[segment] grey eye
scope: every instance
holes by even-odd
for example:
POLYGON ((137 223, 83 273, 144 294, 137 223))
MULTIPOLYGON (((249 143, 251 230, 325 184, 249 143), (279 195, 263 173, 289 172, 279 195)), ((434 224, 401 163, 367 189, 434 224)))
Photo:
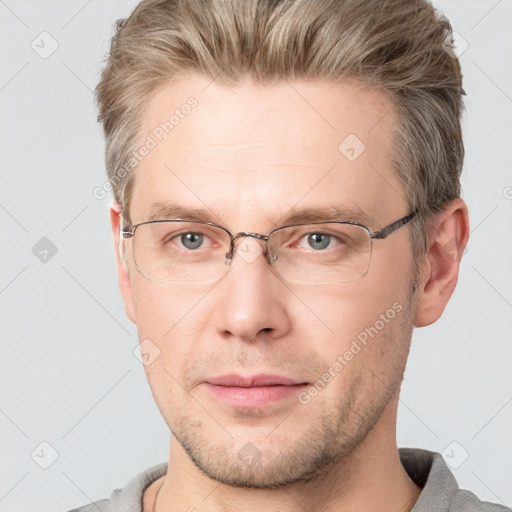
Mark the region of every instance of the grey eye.
POLYGON ((180 236, 180 240, 183 246, 188 249, 196 249, 201 246, 204 240, 204 235, 197 233, 185 233, 180 236))
POLYGON ((308 235, 308 243, 313 249, 318 250, 324 249, 329 246, 331 239, 329 235, 318 233, 313 233, 308 235))

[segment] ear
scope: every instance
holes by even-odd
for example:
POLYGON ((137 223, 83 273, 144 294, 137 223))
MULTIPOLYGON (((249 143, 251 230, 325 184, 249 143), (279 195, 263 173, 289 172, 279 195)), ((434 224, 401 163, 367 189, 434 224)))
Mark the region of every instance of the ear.
POLYGON ((442 213, 436 216, 429 231, 428 248, 420 263, 419 273, 420 277, 419 282, 418 299, 414 323, 415 327, 427 326, 435 322, 442 314, 456 286, 461 258, 469 237, 469 223, 467 206, 460 198, 449 203, 442 213))
POLYGON ((128 264, 125 261, 120 237, 121 209, 119 205, 113 204, 110 209, 111 226, 114 244, 118 281, 119 286, 125 307, 125 311, 129 319, 134 323, 136 323, 135 309, 134 309, 128 264))

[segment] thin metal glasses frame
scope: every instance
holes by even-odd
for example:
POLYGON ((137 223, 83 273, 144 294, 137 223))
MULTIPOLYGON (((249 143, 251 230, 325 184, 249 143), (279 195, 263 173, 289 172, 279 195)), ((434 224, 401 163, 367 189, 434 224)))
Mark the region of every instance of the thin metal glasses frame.
MULTIPOLYGON (((367 231, 371 241, 386 238, 403 226, 407 224, 416 216, 417 212, 413 212, 395 221, 378 231, 373 231, 367 226, 358 222, 348 221, 332 221, 322 222, 300 223, 282 226, 273 230, 267 235, 250 232, 241 232, 233 234, 226 228, 220 225, 210 222, 182 219, 164 219, 152 220, 138 223, 130 227, 125 225, 120 232, 120 240, 133 238, 138 227, 142 225, 173 222, 183 222, 211 226, 223 230, 230 238, 230 248, 226 255, 226 265, 233 259, 236 248, 235 244, 238 239, 244 237, 250 237, 266 242, 266 253, 270 256, 268 243, 271 235, 274 233, 287 228, 309 225, 344 224, 359 226, 367 231)), ((271 264, 271 258, 269 260, 271 264)))

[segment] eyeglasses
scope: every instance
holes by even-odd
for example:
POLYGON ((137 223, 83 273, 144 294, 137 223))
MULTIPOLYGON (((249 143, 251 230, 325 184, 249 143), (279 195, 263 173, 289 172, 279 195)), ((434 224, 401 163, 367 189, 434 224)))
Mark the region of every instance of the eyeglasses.
POLYGON ((344 221, 288 225, 271 231, 267 236, 258 233, 242 232, 233 235, 228 229, 213 223, 180 219, 147 221, 123 229, 120 234, 121 242, 131 239, 131 252, 136 267, 141 274, 150 279, 170 283, 205 283, 218 281, 228 270, 236 249, 237 239, 247 237, 265 242, 267 259, 278 275, 288 282, 303 284, 332 284, 348 282, 360 279, 368 272, 371 259, 373 240, 385 238, 412 220, 417 212, 413 212, 376 232, 364 225, 356 222, 344 221))

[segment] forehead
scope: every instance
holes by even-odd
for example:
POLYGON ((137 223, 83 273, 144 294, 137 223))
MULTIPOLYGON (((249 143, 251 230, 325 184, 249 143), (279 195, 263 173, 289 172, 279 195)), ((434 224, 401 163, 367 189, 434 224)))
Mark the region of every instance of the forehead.
POLYGON ((135 172, 131 211, 133 222, 146 220, 154 204, 169 203, 184 207, 208 209, 219 220, 233 227, 237 223, 256 223, 257 217, 263 221, 273 223, 293 209, 322 207, 347 208, 364 212, 368 218, 402 213, 406 207, 402 186, 391 166, 392 127, 395 122, 392 104, 387 94, 354 81, 338 84, 298 81, 263 86, 247 82, 234 87, 228 87, 202 77, 181 77, 157 91, 148 103, 142 118, 141 141, 151 141, 151 148, 141 160, 135 172))

